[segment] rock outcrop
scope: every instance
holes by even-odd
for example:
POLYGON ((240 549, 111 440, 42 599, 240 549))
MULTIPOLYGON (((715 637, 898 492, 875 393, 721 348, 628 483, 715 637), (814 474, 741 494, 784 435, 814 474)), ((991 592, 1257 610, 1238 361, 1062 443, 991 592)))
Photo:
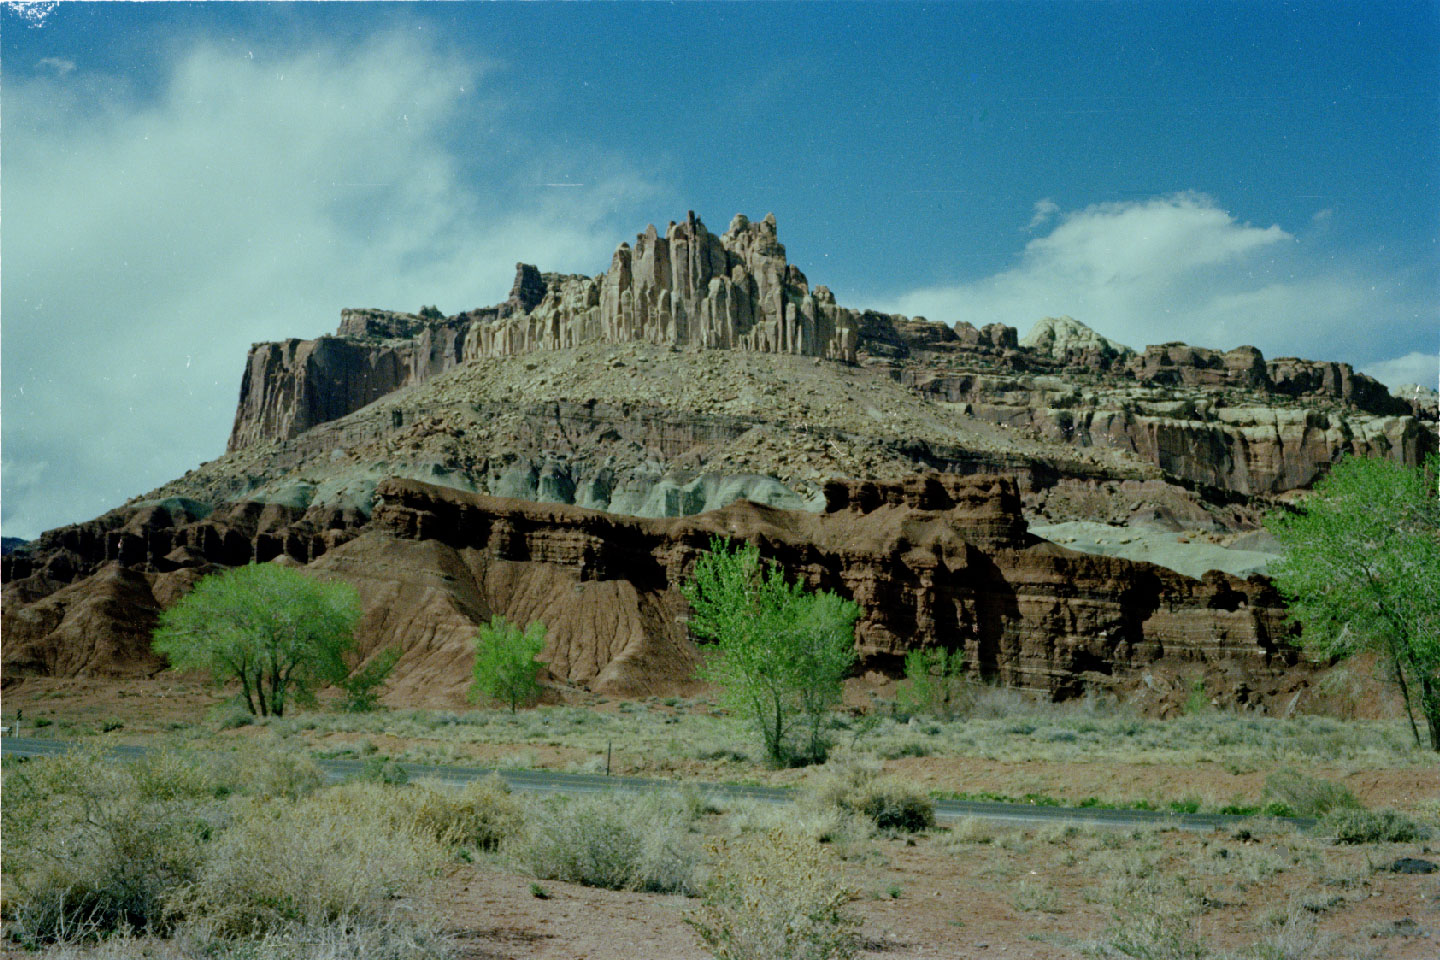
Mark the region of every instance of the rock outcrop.
POLYGON ((1113 360, 1134 356, 1134 350, 1102 336, 1084 324, 1068 316, 1042 318, 1018 344, 1036 353, 1064 363, 1107 369, 1113 360))
POLYGON ((238 449, 259 442, 294 437, 321 423, 337 419, 403 387, 423 381, 460 364, 464 358, 464 338, 470 325, 462 321, 428 322, 417 316, 370 310, 344 310, 338 336, 257 344, 250 350, 228 449, 238 449))
POLYGON ((828 483, 821 513, 779 510, 746 501, 688 518, 645 520, 578 508, 481 496, 407 480, 383 481, 372 519, 299 513, 271 505, 237 504, 203 517, 176 504, 134 509, 50 535, 22 554, 5 558, 6 678, 25 673, 120 674, 159 668, 143 643, 156 614, 204 571, 282 555, 318 574, 354 582, 365 604, 359 646, 367 654, 396 643, 403 649, 390 694, 395 703, 459 703, 469 679, 471 644, 477 624, 498 613, 522 622, 541 619, 551 628, 545 657, 556 679, 624 696, 688 689, 700 653, 685 629, 687 607, 678 589, 713 536, 743 538, 811 585, 852 596, 863 609, 856 636, 861 671, 898 676, 905 652, 921 645, 961 649, 975 674, 1063 698, 1164 663, 1196 665, 1230 684, 1236 700, 1264 705, 1266 690, 1291 689, 1295 662, 1278 597, 1266 582, 1212 572, 1197 580, 1146 564, 1074 553, 1027 534, 1018 488, 1010 478, 925 475, 900 484, 828 483))
POLYGON ((773 214, 756 223, 738 214, 722 236, 713 235, 692 211, 682 223, 671 222, 663 235, 653 226, 616 249, 608 272, 592 277, 539 272, 534 266, 520 263, 508 301, 434 322, 415 315, 375 310, 345 310, 336 337, 254 345, 248 361, 229 449, 293 437, 319 423, 345 415, 391 391, 428 379, 468 359, 511 356, 596 343, 641 343, 697 349, 729 349, 819 357, 853 362, 867 329, 883 340, 892 337, 895 317, 840 307, 824 285, 811 289, 803 272, 787 261, 773 214))
MULTIPOLYGON (((521 263, 506 301, 446 318, 372 310, 344 310, 337 336, 252 347, 229 446, 232 456, 161 492, 217 501, 251 497, 304 506, 316 501, 367 509, 375 484, 390 474, 429 479, 463 489, 647 515, 697 512, 743 494, 786 507, 817 502, 824 474, 892 481, 911 470, 1004 470, 1018 476, 1032 509, 1080 501, 1060 491, 1068 485, 1159 481, 1201 505, 1199 529, 1252 525, 1268 499, 1306 488, 1341 455, 1379 456, 1415 464, 1436 447, 1435 405, 1420 394, 1401 399, 1347 364, 1265 357, 1252 346, 1219 351, 1172 342, 1131 351, 1070 317, 1043 318, 1022 340, 1011 326, 941 323, 840 306, 788 261, 772 216, 755 223, 740 215, 717 237, 693 213, 662 231, 652 227, 616 249, 609 270, 595 277, 547 273, 521 263), (708 382, 709 393, 684 400, 703 354, 741 354, 766 382, 708 382), (818 367, 795 382, 796 368, 764 363, 763 357, 813 358, 818 367), (886 395, 886 378, 926 401, 924 410, 886 395), (630 376, 624 389, 601 388, 620 369, 630 376), (359 448, 375 449, 371 463, 354 463, 359 448), (806 451, 798 464, 772 448, 806 451), (428 422, 439 436, 415 435, 428 422)), ((1170 514, 1194 518, 1198 511, 1180 503, 1170 514)), ((1100 518, 1046 514, 1049 520, 1100 518)))

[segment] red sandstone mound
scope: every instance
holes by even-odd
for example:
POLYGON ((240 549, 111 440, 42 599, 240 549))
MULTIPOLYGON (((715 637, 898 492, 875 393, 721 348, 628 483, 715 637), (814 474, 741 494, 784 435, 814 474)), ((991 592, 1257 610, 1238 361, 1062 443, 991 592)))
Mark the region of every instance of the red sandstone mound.
POLYGON ((157 610, 198 574, 226 565, 283 555, 322 576, 336 576, 356 585, 365 604, 358 645, 365 656, 396 643, 403 649, 387 699, 396 704, 459 705, 469 681, 472 639, 478 624, 495 614, 549 625, 546 659, 554 678, 601 692, 629 696, 687 690, 700 654, 686 630, 687 607, 677 588, 714 535, 746 539, 813 586, 840 591, 862 605, 857 641, 861 670, 898 675, 905 651, 929 644, 964 650, 975 674, 1065 698, 1097 685, 1128 684, 1154 665, 1200 664, 1236 702, 1260 703, 1297 682, 1278 597, 1263 579, 1240 580, 1214 571, 1198 581, 1152 565, 1071 552, 1027 534, 1016 484, 1008 478, 929 475, 898 485, 831 482, 822 514, 779 510, 745 501, 689 518, 647 519, 470 494, 407 480, 385 480, 369 523, 240 504, 200 520, 168 509, 111 516, 97 528, 53 537, 28 554, 5 558, 5 673, 117 674, 158 667, 143 643, 157 610))

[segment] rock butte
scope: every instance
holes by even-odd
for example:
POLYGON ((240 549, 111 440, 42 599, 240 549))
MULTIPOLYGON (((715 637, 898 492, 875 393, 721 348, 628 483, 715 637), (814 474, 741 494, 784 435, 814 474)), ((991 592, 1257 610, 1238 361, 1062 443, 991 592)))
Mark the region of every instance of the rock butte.
POLYGON ((449 316, 345 309, 337 336, 253 346, 226 455, 98 519, 56 530, 3 559, 5 674, 147 674, 161 667, 147 648, 155 615, 207 572, 250 561, 279 560, 356 583, 366 604, 359 645, 368 654, 396 642, 404 649, 388 695, 393 703, 459 704, 466 684, 474 625, 495 613, 551 626, 547 657, 556 680, 622 696, 689 690, 697 657, 677 587, 712 534, 747 537, 808 582, 854 596, 864 611, 856 635, 864 674, 897 676, 904 651, 919 646, 963 647, 976 674, 1065 698, 1097 686, 1116 689, 1155 709, 1173 709, 1198 674, 1221 699, 1263 707, 1305 693, 1311 669, 1297 663, 1279 599, 1262 576, 1244 580, 1215 571, 1195 580, 1155 565, 1076 553, 1028 534, 1028 520, 1149 524, 1225 542, 1254 531, 1263 510, 1307 487, 1340 455, 1362 454, 1415 463, 1436 446, 1434 395, 1417 389, 1398 397, 1347 365, 1166 343, 1136 352, 1067 317, 1042 319, 1024 339, 1004 324, 942 323, 844 307, 787 261, 772 216, 755 223, 740 215, 717 237, 694 215, 618 247, 607 272, 594 277, 545 273, 522 263, 506 302, 449 316))

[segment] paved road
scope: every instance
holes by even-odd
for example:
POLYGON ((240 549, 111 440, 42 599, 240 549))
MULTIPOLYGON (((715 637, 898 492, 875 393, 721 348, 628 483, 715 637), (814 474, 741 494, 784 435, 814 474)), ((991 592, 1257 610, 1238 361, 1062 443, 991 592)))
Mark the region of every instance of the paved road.
MULTIPOLYGON (((584 794, 613 790, 650 790, 693 786, 718 799, 745 799, 768 803, 788 803, 797 795, 791 788, 735 785, 700 781, 671 781, 641 778, 465 766, 445 766, 399 763, 411 779, 431 779, 454 785, 498 774, 512 789, 544 793, 584 794)), ((1120 828, 1150 825, 1164 825, 1205 832, 1249 819, 1241 816, 1214 814, 1178 814, 1154 811, 1037 806, 1015 803, 936 800, 935 813, 940 821, 974 817, 1031 826, 1066 822, 1120 828)), ((76 745, 70 742, 35 738, 0 737, 0 752, 7 756, 56 756, 76 745)), ((331 780, 341 780, 365 771, 366 761, 329 759, 317 762, 331 780)), ((147 747, 118 744, 110 748, 115 757, 138 758, 147 747)), ((1296 818, 1286 821, 1304 829, 1314 825, 1311 820, 1296 818)))

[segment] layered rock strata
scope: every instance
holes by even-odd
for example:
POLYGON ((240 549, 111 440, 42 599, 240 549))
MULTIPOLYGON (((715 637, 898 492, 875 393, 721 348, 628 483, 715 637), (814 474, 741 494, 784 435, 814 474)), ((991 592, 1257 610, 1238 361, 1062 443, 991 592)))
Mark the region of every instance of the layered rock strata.
POLYGON ((888 333, 893 323, 889 316, 839 307, 826 286, 811 289, 803 272, 787 261, 773 215, 755 223, 738 214, 722 236, 712 235, 692 210, 682 223, 671 222, 663 235, 652 226, 615 250, 609 271, 595 277, 541 273, 532 265, 518 264, 516 280, 506 303, 431 322, 417 315, 371 310, 345 310, 336 337, 255 345, 248 360, 229 450, 261 441, 292 437, 317 424, 355 410, 385 393, 427 379, 468 359, 508 356, 596 343, 640 342, 673 347, 730 349, 854 360, 865 327, 888 333))
POLYGON ((403 649, 391 694, 396 703, 448 703, 464 696, 476 626, 494 614, 550 626, 545 658, 555 679, 613 694, 633 695, 689 689, 701 652, 687 635, 687 607, 678 589, 714 536, 745 539, 812 586, 852 596, 863 609, 856 636, 861 672, 897 676, 906 651, 927 645, 963 650, 974 674, 1062 697, 1169 663, 1207 671, 1237 701, 1262 703, 1268 694, 1294 687, 1294 659, 1278 598, 1266 582, 1210 573, 1196 580, 1147 564, 1074 553, 1027 534, 1017 486, 1009 478, 926 475, 900 484, 828 483, 822 512, 784 511, 745 501, 692 517, 650 520, 472 494, 407 480, 384 481, 371 520, 242 503, 202 518, 178 505, 129 511, 51 536, 5 561, 6 676, 27 672, 114 674, 159 668, 143 643, 157 612, 205 571, 272 556, 357 585, 365 603, 359 645, 366 654, 397 643, 403 649))
MULTIPOLYGON (((662 232, 651 227, 616 250, 609 271, 593 277, 547 273, 521 263, 506 302, 444 318, 370 310, 344 310, 337 337, 257 345, 251 350, 229 448, 234 455, 289 442, 307 450, 322 442, 349 450, 354 429, 310 433, 412 387, 494 376, 497 367, 475 368, 483 360, 555 367, 541 358, 571 354, 585 364, 595 346, 679 351, 673 358, 637 355, 660 375, 668 363, 675 392, 692 372, 678 358, 706 350, 838 360, 900 383, 937 408, 958 426, 948 437, 920 429, 914 416, 897 418, 884 461, 922 469, 965 470, 970 462, 1023 475, 1032 508, 1075 502, 1074 496, 1048 496, 1055 486, 1160 480, 1204 504, 1202 528, 1231 524, 1229 504, 1306 488, 1341 455, 1379 456, 1415 464, 1436 447, 1434 404, 1417 397, 1398 398, 1347 364, 1264 357, 1251 346, 1221 352, 1172 342, 1132 351, 1068 317, 1043 318, 1023 340, 1007 325, 938 322, 842 307, 787 261, 772 216, 755 223, 739 215, 719 237, 692 214, 662 232), (977 450, 966 424, 1006 431, 1012 449, 998 456, 994 441, 977 450)), ((373 485, 387 472, 433 479, 458 487, 642 514, 688 512, 720 505, 713 491, 731 489, 786 506, 815 501, 819 480, 780 475, 762 458, 713 462, 720 441, 696 441, 696 424, 712 424, 733 437, 767 423, 778 431, 827 435, 814 412, 771 385, 775 408, 739 418, 730 414, 724 389, 687 411, 657 396, 658 431, 683 420, 685 437, 628 469, 605 437, 631 437, 627 422, 646 415, 643 395, 616 419, 594 418, 593 468, 577 465, 537 438, 554 433, 550 409, 605 408, 606 395, 579 382, 562 392, 552 380, 506 377, 517 389, 503 400, 491 396, 485 415, 526 420, 514 443, 457 439, 437 462, 384 462, 360 485, 338 480, 320 450, 303 464, 320 496, 344 486, 343 502, 366 508, 373 485), (694 482, 708 491, 699 495, 674 492, 694 482), (776 487, 770 495, 758 492, 763 477, 776 487)), ((247 489, 259 497, 288 482, 269 468, 263 475, 246 474, 247 489)), ((417 414, 396 402, 383 429, 407 435, 417 414)), ((893 470, 840 474, 893 480, 893 470)), ((616 356, 600 358, 606 367, 625 365, 616 356)), ((423 401, 432 408, 449 386, 423 401)))

